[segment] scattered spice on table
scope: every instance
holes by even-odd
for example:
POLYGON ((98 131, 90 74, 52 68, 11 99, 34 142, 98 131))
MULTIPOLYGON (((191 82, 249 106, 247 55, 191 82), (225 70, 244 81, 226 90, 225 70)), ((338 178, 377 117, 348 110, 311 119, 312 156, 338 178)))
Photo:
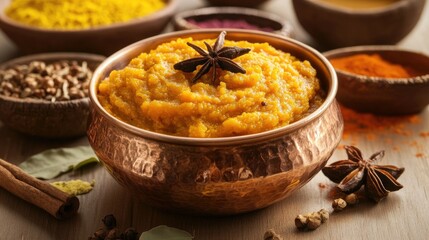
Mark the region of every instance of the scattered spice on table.
POLYGON ((92 190, 95 183, 94 181, 92 182, 83 181, 79 179, 75 179, 77 180, 61 181, 53 182, 50 184, 62 191, 72 196, 75 196, 85 194, 91 191, 92 190))
POLYGON ((191 19, 187 19, 188 22, 201 28, 230 28, 247 29, 264 31, 269 32, 273 32, 274 30, 273 28, 269 27, 265 27, 250 23, 248 21, 240 19, 220 19, 212 18, 214 19, 199 20, 191 19))
POLYGON ((424 138, 429 137, 429 131, 425 132, 421 132, 420 131, 419 136, 424 137, 424 138))
POLYGON ((419 115, 393 116, 383 116, 366 113, 361 113, 345 107, 341 105, 341 110, 344 121, 344 127, 343 140, 350 141, 354 145, 358 145, 358 140, 363 136, 368 141, 380 140, 380 138, 386 137, 384 141, 392 141, 388 138, 389 135, 410 136, 412 132, 409 128, 411 125, 415 125, 421 123, 421 119, 419 115))
POLYGON ((402 65, 390 62, 384 59, 378 54, 358 54, 349 56, 330 59, 330 61, 335 68, 341 70, 356 74, 361 75, 373 77, 396 78, 408 78, 413 77, 419 75, 419 74, 410 68, 402 65))
POLYGON ((76 61, 61 60, 56 62, 48 63, 41 61, 33 61, 27 64, 21 64, 0 70, 0 94, 8 97, 40 99, 53 102, 58 101, 64 101, 88 97, 88 90, 89 82, 92 76, 92 71, 88 66, 86 61, 79 63, 76 61))
POLYGON ((344 199, 340 198, 336 199, 332 202, 332 207, 334 210, 335 211, 341 211, 347 207, 347 203, 344 199))
POLYGON ((104 240, 104 239, 108 240, 112 239, 113 240, 138 240, 139 238, 139 233, 133 228, 127 228, 125 231, 121 232, 117 226, 117 222, 116 219, 113 214, 110 214, 105 216, 102 220, 103 224, 103 226, 96 230, 88 239, 89 240, 104 240))
POLYGON ((266 240, 283 240, 283 238, 278 234, 273 230, 275 229, 271 229, 267 230, 264 234, 264 235, 263 239, 266 240))
POLYGON ((314 230, 318 228, 324 223, 328 221, 330 215, 327 209, 322 209, 318 211, 305 214, 300 214, 296 216, 295 221, 295 225, 299 230, 303 231, 310 230, 314 230))
POLYGON ((159 0, 129 0, 125 1, 117 0, 105 0, 101 1, 91 0, 67 0, 57 1, 35 0, 12 0, 10 4, 5 10, 5 14, 10 18, 21 23, 31 26, 49 29, 62 29, 66 30, 85 29, 93 27, 125 22, 130 20, 148 15, 165 7, 165 1, 159 0))

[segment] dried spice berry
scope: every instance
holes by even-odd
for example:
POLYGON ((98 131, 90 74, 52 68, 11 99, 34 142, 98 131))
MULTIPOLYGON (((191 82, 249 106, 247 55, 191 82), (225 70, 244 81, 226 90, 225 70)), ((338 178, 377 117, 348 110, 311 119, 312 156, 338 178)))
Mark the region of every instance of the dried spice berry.
POLYGON ((326 209, 322 209, 317 212, 313 212, 302 215, 298 215, 295 219, 295 225, 298 229, 302 231, 309 230, 314 230, 321 226, 321 224, 322 224, 328 221, 329 217, 329 213, 326 209))
POLYGON ((216 68, 218 67, 224 70, 229 71, 235 73, 246 73, 246 71, 236 63, 231 60, 247 53, 251 50, 247 48, 233 47, 223 47, 226 33, 225 31, 222 31, 218 37, 212 48, 208 43, 204 42, 208 51, 208 52, 197 46, 193 44, 188 42, 187 45, 191 47, 201 55, 201 57, 194 58, 182 61, 174 65, 174 69, 179 70, 186 72, 192 72, 196 70, 197 66, 202 65, 202 66, 194 77, 191 81, 194 83, 213 68, 212 84, 216 81, 216 68))
POLYGON ((139 238, 139 233, 133 228, 129 228, 127 229, 123 232, 121 232, 117 226, 116 217, 115 219, 114 215, 110 214, 111 215, 107 215, 102 219, 103 225, 104 226, 100 228, 89 237, 88 240, 138 240, 139 238))
POLYGON ((344 199, 346 201, 347 205, 354 205, 358 203, 359 203, 359 199, 357 195, 354 193, 350 193, 352 194, 348 194, 344 199))
POLYGON ((266 231, 264 235, 264 240, 283 240, 283 238, 272 229, 270 229, 266 231))
POLYGON ((123 240, 138 240, 139 236, 139 233, 133 228, 129 228, 124 231, 124 232, 121 236, 123 240))
POLYGON ((330 165, 323 168, 322 171, 330 180, 338 184, 338 188, 345 193, 352 193, 358 191, 364 184, 366 196, 376 202, 378 202, 387 196, 389 192, 398 190, 403 187, 396 179, 403 173, 404 169, 391 165, 375 165, 373 163, 381 159, 384 155, 384 151, 381 151, 374 154, 367 160, 363 158, 361 151, 357 148, 353 146, 345 146, 348 158, 347 160, 342 160, 335 162, 330 165))
POLYGON ((336 199, 332 202, 332 207, 334 210, 335 211, 341 211, 347 207, 347 203, 344 199, 340 198, 336 199))
POLYGON ((111 213, 110 215, 106 215, 102 220, 102 221, 107 229, 109 230, 115 228, 117 225, 116 219, 111 213))

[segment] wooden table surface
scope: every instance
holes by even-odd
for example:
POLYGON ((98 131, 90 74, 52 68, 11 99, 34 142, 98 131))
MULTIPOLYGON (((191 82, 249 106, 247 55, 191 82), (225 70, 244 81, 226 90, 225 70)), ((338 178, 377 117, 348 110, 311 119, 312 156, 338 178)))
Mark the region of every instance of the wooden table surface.
MULTIPOLYGON (((377 204, 366 202, 337 214, 333 214, 328 222, 313 232, 298 232, 294 225, 294 219, 297 214, 316 211, 322 208, 331 209, 331 190, 334 186, 322 173, 318 173, 307 185, 288 198, 268 208, 237 216, 219 217, 196 217, 164 212, 150 207, 138 201, 116 182, 102 166, 95 166, 64 175, 55 180, 80 179, 90 181, 95 180, 95 188, 88 194, 79 196, 81 204, 78 215, 69 220, 59 221, 37 208, 0 189, 0 240, 24 240, 78 240, 87 239, 101 224, 102 217, 112 212, 117 218, 120 228, 134 227, 141 232, 159 225, 167 225, 185 230, 195 235, 195 239, 263 239, 263 235, 266 230, 272 228, 286 239, 429 239, 429 136, 429 108, 415 116, 396 118, 376 118, 372 116, 354 116, 358 119, 367 119, 378 120, 383 124, 358 130, 356 124, 346 120, 346 129, 341 145, 353 144, 361 148, 366 157, 379 150, 386 150, 386 154, 381 163, 405 167, 405 173, 398 179, 404 186, 402 190, 390 194, 388 198, 377 204)), ((0 157, 13 163, 18 164, 29 156, 46 149, 88 144, 86 137, 64 141, 51 141, 25 136, 9 129, 0 123, 0 157)), ((426 6, 420 22, 409 36, 397 45, 429 53, 429 7, 426 6)), ((289 1, 279 0, 272 0, 262 8, 274 12, 290 20, 295 28, 296 38, 317 48, 313 41, 306 35, 297 23, 289 1)), ((16 47, 0 32, 0 63, 19 54, 16 47)), ((203 1, 181 1, 180 10, 203 6, 203 1)), ((344 150, 339 148, 335 152, 329 162, 346 158, 344 150)))

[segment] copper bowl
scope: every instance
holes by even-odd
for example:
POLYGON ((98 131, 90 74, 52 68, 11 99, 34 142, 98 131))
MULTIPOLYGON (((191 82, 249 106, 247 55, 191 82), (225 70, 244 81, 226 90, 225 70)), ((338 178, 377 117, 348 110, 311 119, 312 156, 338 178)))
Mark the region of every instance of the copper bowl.
MULTIPOLYGON (((85 135, 87 120, 89 113, 89 97, 73 100, 52 102, 45 100, 25 98, 26 99, 5 96, 0 94, 0 120, 7 126, 17 131, 28 135, 47 138, 67 138, 81 136, 85 135)), ((0 65, 0 69, 7 69, 17 65, 27 64, 33 61, 42 61, 46 63, 50 63, 65 60, 71 61, 76 60, 79 64, 86 60, 89 69, 93 71, 105 58, 104 56, 84 53, 45 53, 43 54, 38 54, 21 57, 5 62, 0 65)))
POLYGON ((289 52, 299 58, 309 60, 317 70, 323 87, 327 94, 325 102, 311 114, 287 126, 260 133, 233 137, 211 138, 194 138, 165 135, 137 128, 113 117, 101 105, 97 98, 97 86, 112 70, 121 69, 142 52, 147 52, 160 44, 179 38, 192 37, 196 39, 216 38, 222 29, 180 31, 162 35, 141 41, 119 51, 104 61, 94 74, 90 85, 91 113, 87 132, 90 144, 103 164, 116 180, 152 206, 192 214, 226 215, 246 212, 266 207, 285 198, 308 182, 326 163, 341 139, 343 124, 341 113, 334 99, 337 88, 337 81, 334 69, 322 55, 313 49, 297 41, 279 35, 249 30, 232 30, 227 33, 227 40, 246 40, 252 42, 268 42, 276 48, 289 52))
POLYGON ((338 78, 338 89, 337 98, 340 103, 347 107, 363 112, 387 115, 413 114, 422 111, 429 103, 429 56, 423 53, 405 49, 395 46, 356 46, 337 49, 323 53, 329 59, 351 56, 357 54, 377 54, 387 61, 413 69, 419 76, 408 78, 394 78, 372 77, 355 74, 337 69, 336 70, 338 78))
POLYGON ((16 45, 20 50, 26 53, 54 52, 59 51, 86 52, 96 53, 108 55, 132 43, 161 33, 169 22, 177 7, 178 0, 166 0, 166 6, 162 9, 149 15, 134 19, 121 23, 116 23, 104 26, 99 26, 86 29, 75 30, 47 29, 39 28, 26 25, 11 19, 5 15, 4 10, 9 5, 10 0, 0 1, 0 27, 3 31, 16 45))
POLYGON ((181 12, 175 15, 173 19, 173 23, 175 30, 181 30, 200 29, 202 28, 188 21, 190 20, 203 21, 212 19, 227 20, 236 20, 245 21, 248 23, 263 29, 267 29, 267 31, 283 35, 290 38, 293 34, 293 27, 289 22, 275 14, 256 9, 235 7, 208 7, 204 8, 190 10, 181 12))

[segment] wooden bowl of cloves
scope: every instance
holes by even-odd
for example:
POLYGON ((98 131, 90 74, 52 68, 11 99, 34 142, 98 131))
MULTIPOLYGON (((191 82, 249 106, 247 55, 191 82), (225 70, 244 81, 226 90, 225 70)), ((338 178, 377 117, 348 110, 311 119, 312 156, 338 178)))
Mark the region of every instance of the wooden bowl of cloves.
POLYGON ((11 60, 0 65, 0 120, 4 125, 24 134, 47 138, 68 138, 81 136, 85 134, 89 111, 88 85, 93 72, 105 57, 100 55, 81 53, 47 53, 25 56, 11 60))

